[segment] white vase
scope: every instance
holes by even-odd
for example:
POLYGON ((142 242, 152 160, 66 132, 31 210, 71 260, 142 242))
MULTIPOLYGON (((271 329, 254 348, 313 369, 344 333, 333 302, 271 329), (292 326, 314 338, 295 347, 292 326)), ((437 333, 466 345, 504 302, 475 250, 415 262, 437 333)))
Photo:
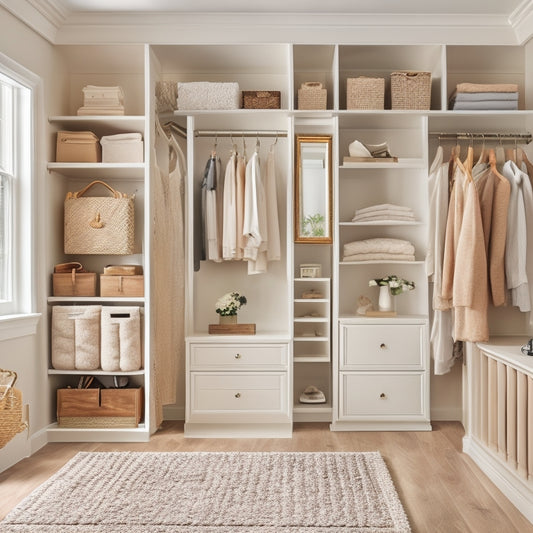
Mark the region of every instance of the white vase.
POLYGON ((390 289, 388 285, 384 285, 379 287, 379 294, 378 305, 379 311, 393 311, 393 297, 391 294, 390 289))
POLYGON ((219 317, 219 324, 237 324, 237 315, 235 314, 236 315, 220 316, 219 317))

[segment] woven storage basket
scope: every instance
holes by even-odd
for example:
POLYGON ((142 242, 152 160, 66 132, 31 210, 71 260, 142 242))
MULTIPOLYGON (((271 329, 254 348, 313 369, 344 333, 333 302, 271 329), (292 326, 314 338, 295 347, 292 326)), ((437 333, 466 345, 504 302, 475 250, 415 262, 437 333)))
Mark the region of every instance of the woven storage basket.
POLYGON ((414 109, 429 110, 431 98, 431 72, 418 72, 398 71, 391 73, 391 109, 414 109))
POLYGON ((367 109, 384 110, 385 81, 384 78, 379 78, 360 76, 359 78, 347 78, 347 109, 367 109))
POLYGON ((321 82, 304 82, 298 90, 298 110, 325 110, 327 105, 327 89, 323 88, 321 82))
POLYGON ((80 191, 67 193, 64 205, 64 253, 69 254, 100 254, 121 255, 132 254, 134 249, 134 197, 117 191, 103 181, 95 180, 80 191), (108 197, 83 196, 87 191, 96 184, 104 185, 113 195, 108 197))
POLYGON ((17 434, 26 429, 27 425, 22 419, 22 392, 14 387, 18 375, 13 371, 0 369, 0 448, 2 448, 17 434))
POLYGON ((243 103, 243 108, 248 109, 280 109, 281 91, 242 91, 243 103))
POLYGON ((156 106, 156 113, 171 112, 177 109, 177 103, 178 91, 177 82, 171 81, 158 81, 155 88, 156 106))

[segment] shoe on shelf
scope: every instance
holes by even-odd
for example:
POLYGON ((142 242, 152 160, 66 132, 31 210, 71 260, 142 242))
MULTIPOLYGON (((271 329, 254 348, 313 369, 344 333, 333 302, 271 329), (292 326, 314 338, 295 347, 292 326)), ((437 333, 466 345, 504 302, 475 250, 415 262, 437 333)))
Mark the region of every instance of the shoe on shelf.
POLYGON ((299 403, 325 403, 326 399, 324 393, 314 386, 310 385, 304 390, 300 396, 299 403))

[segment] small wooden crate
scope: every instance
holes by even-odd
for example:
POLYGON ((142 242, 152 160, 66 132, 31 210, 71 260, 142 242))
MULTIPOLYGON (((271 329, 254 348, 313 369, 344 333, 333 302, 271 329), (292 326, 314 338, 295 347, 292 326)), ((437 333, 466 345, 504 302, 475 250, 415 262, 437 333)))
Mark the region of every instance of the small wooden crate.
POLYGON ((70 273, 52 273, 53 296, 70 296, 91 297, 96 296, 96 273, 79 273, 74 272, 70 273))
POLYGON ((280 109, 281 105, 281 91, 242 91, 243 99, 243 108, 248 109, 280 109))
POLYGON ((384 110, 385 83, 384 78, 377 78, 361 76, 359 78, 347 78, 347 109, 365 109, 384 110))
POLYGON ((57 389, 57 418, 59 427, 82 428, 137 427, 142 417, 143 395, 143 388, 107 389, 71 389, 57 389))
POLYGON ((100 275, 100 297, 144 297, 144 275, 127 275, 123 276, 119 275, 100 275))
POLYGON ((242 335, 256 335, 256 324, 209 324, 208 331, 209 334, 242 335))

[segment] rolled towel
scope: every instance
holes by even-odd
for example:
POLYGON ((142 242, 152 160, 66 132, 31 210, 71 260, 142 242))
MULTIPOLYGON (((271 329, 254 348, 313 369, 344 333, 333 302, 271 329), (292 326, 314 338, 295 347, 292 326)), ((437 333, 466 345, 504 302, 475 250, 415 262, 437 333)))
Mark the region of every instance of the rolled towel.
POLYGON ((391 238, 374 238, 348 243, 343 246, 343 256, 348 256, 356 254, 384 253, 397 254, 415 254, 415 247, 409 241, 391 238))

